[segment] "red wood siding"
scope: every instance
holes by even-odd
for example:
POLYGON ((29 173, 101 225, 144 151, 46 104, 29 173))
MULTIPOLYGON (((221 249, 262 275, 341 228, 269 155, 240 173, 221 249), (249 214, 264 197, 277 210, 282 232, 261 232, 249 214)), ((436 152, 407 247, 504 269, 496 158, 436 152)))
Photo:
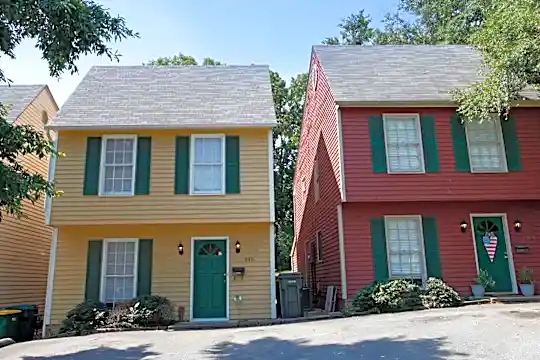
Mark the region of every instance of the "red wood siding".
POLYGON ((319 290, 324 292, 328 285, 340 285, 340 271, 337 216, 337 205, 341 202, 340 184, 340 169, 338 136, 337 115, 334 99, 324 74, 316 57, 312 57, 311 71, 317 69, 318 73, 316 90, 312 88, 311 75, 308 83, 307 100, 305 105, 301 140, 298 159, 295 172, 294 193, 296 251, 292 254, 297 257, 293 261, 300 271, 304 272, 310 268, 306 262, 306 249, 309 249, 309 243, 314 240, 317 231, 321 232, 322 255, 323 259, 316 265, 317 281, 319 285, 319 290), (316 202, 314 197, 313 178, 314 158, 318 158, 319 168, 320 199, 316 202), (305 181, 305 192, 303 186, 301 181, 305 181))
POLYGON ((450 117, 455 111, 449 108, 408 108, 404 109, 394 108, 387 109, 379 108, 342 108, 342 124, 344 155, 344 166, 347 200, 351 202, 394 201, 475 200, 540 200, 540 142, 540 108, 520 108, 513 111, 513 115, 516 119, 516 133, 519 143, 523 171, 500 174, 474 174, 455 171, 450 117), (418 174, 374 174, 372 168, 368 117, 383 113, 417 113, 434 116, 436 121, 436 133, 440 166, 440 171, 436 173, 418 174))
POLYGON ((472 280, 476 275, 476 262, 470 223, 470 214, 493 213, 507 213, 509 231, 515 270, 525 266, 533 269, 535 274, 540 274, 540 221, 540 201, 503 201, 495 202, 487 201, 485 202, 432 202, 398 203, 375 203, 363 204, 345 203, 343 209, 344 238, 347 260, 346 266, 348 294, 349 298, 357 291, 373 281, 373 271, 370 230, 370 219, 382 217, 386 215, 416 215, 436 217, 443 279, 463 295, 470 295, 470 287, 472 280), (518 217, 523 223, 522 231, 516 232, 513 228, 513 223, 518 217), (529 253, 515 253, 514 246, 530 246, 529 253), (460 223, 463 219, 468 222, 470 226, 465 234, 460 232, 460 223))

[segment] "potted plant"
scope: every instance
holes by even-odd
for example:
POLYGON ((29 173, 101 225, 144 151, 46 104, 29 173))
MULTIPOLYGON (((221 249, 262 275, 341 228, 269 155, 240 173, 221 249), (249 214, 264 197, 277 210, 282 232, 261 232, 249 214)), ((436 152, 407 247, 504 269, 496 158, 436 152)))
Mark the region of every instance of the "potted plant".
POLYGON ((495 282, 489 274, 485 269, 480 269, 477 277, 474 279, 475 283, 474 285, 471 285, 471 289, 474 297, 483 297, 486 289, 495 285, 495 282))
POLYGON ((533 279, 533 270, 529 268, 525 267, 522 267, 518 272, 518 277, 520 290, 523 296, 533 296, 535 292, 534 284, 533 279))

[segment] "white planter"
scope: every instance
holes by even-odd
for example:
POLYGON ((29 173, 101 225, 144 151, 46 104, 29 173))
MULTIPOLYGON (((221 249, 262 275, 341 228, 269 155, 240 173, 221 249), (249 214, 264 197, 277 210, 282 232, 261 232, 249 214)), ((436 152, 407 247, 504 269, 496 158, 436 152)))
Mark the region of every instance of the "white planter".
POLYGON ((483 297, 485 293, 485 289, 482 285, 474 284, 476 285, 471 285, 471 287, 472 293, 474 297, 483 297))
POLYGON ((535 292, 535 289, 534 284, 519 284, 520 289, 523 296, 533 296, 535 292))

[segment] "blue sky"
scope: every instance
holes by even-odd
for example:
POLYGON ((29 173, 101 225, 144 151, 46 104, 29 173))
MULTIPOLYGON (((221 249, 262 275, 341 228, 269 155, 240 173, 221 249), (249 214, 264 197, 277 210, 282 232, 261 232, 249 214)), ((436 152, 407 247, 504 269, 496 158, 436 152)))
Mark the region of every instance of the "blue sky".
MULTIPOLYGON (((328 0, 284 0, 262 1, 234 0, 223 1, 213 0, 206 1, 186 0, 100 0, 114 14, 122 14, 130 27, 140 33, 141 39, 130 39, 114 46, 123 54, 120 65, 139 65, 147 60, 161 56, 169 56, 179 52, 193 56, 198 60, 209 57, 231 64, 268 64, 287 79, 298 73, 307 71, 311 46, 319 43, 326 37, 339 35, 337 25, 342 18, 363 8, 371 15, 375 24, 379 24, 384 14, 396 8, 398 0, 359 1, 347 0, 332 1, 328 0)), ((92 56, 81 58, 78 63, 79 75, 64 74, 60 80, 49 78, 46 63, 32 41, 25 41, 16 50, 16 60, 0 57, 0 66, 15 84, 26 84, 45 83, 49 85, 60 107, 92 65, 110 64, 109 59, 92 56)))

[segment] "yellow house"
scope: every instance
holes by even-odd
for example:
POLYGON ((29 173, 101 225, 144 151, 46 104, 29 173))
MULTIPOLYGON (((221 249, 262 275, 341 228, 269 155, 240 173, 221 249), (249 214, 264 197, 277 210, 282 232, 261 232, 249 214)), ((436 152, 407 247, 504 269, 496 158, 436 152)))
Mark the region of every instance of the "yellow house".
MULTIPOLYGON (((43 312, 45 300, 51 236, 51 229, 45 225, 44 212, 44 198, 33 204, 26 201, 23 205, 23 217, 17 218, 4 213, 0 226, 0 306, 23 304, 33 304, 38 305, 39 311, 43 312)), ((58 107, 47 85, 12 85, 10 86, 0 86, 0 103, 11 107, 6 120, 16 125, 30 125, 49 136, 49 132, 45 130, 45 124, 57 113, 58 107)), ((38 173, 47 178, 49 159, 31 155, 19 158, 21 164, 29 171, 38 173)))
POLYGON ((274 203, 272 129, 276 122, 268 66, 187 66, 181 67, 123 66, 93 67, 70 97, 50 125, 58 134, 57 148, 67 156, 52 160, 54 181, 65 194, 53 201, 49 222, 53 226, 51 260, 44 325, 46 335, 54 332, 69 310, 87 298, 111 304, 147 294, 165 295, 182 311, 187 321, 261 319, 275 318, 274 203))

